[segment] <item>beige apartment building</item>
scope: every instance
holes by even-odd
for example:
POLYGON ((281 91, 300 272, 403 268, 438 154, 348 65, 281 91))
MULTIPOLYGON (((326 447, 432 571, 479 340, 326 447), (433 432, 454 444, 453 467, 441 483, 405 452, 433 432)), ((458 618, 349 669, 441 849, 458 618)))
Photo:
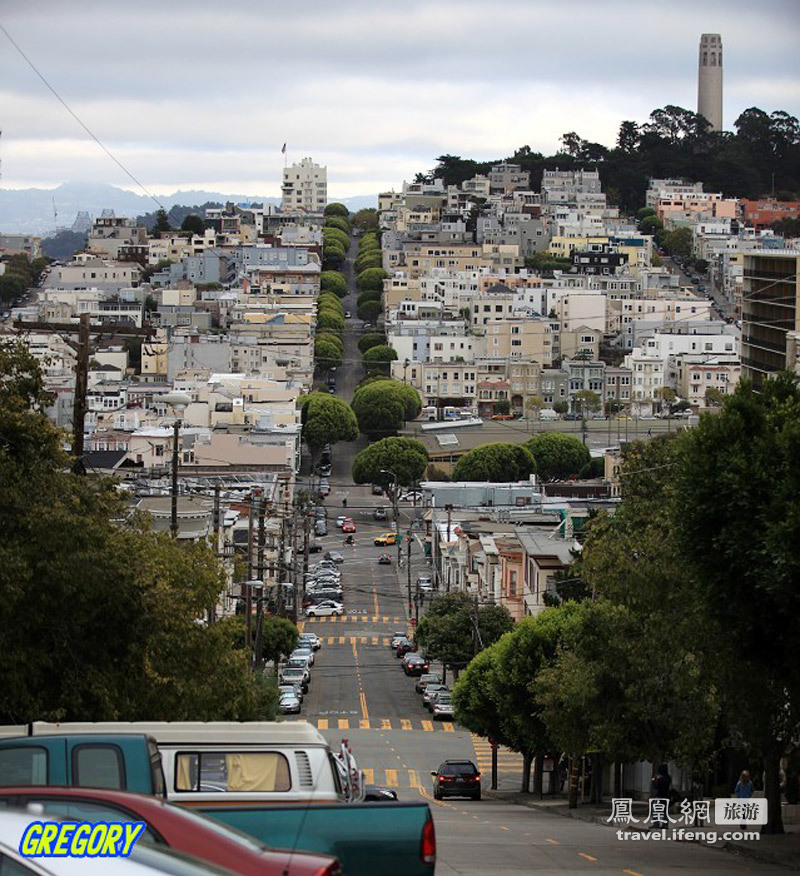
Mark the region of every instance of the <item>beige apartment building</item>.
POLYGON ((476 350, 478 354, 490 358, 534 360, 547 368, 552 364, 554 341, 548 320, 519 317, 508 317, 499 319, 489 319, 485 326, 485 336, 476 340, 476 350))

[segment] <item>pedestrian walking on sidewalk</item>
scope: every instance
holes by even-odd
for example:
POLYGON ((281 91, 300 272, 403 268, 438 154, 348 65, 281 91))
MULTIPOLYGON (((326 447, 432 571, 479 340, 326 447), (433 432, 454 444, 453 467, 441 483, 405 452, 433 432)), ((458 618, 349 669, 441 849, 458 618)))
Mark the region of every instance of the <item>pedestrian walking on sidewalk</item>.
MULTIPOLYGON (((653 777, 652 784, 652 798, 666 800, 666 811, 668 814, 669 808, 669 799, 671 787, 671 777, 668 771, 668 767, 666 763, 662 763, 658 767, 656 776, 653 777)), ((665 812, 664 818, 654 819, 653 823, 656 828, 664 828, 668 826, 665 812)))
MULTIPOLYGON (((745 770, 741 773, 734 790, 735 797, 741 799, 748 799, 752 797, 754 790, 754 785, 750 777, 749 771, 745 770)), ((740 829, 744 830, 746 829, 746 825, 742 824, 740 829)))

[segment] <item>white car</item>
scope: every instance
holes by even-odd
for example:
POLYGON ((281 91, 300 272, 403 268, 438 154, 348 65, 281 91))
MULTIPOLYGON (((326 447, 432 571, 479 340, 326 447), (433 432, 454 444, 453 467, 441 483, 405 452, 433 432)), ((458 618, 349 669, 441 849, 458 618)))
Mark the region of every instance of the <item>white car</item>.
POLYGON ((300 701, 296 694, 289 692, 281 693, 279 704, 279 708, 282 714, 300 713, 301 708, 300 701))
POLYGON ((309 606, 306 610, 306 616, 309 617, 335 616, 339 616, 343 614, 343 604, 332 600, 327 600, 318 604, 309 606))
POLYGON ((347 515, 339 515, 336 520, 336 524, 337 528, 342 529, 344 522, 348 519, 347 515))
POLYGON ((315 652, 321 648, 321 639, 316 633, 302 633, 298 640, 298 647, 311 647, 315 652))
POLYGON ((296 649, 290 655, 289 660, 298 659, 302 659, 306 660, 309 666, 313 666, 315 661, 315 657, 312 649, 306 646, 298 645, 296 649))

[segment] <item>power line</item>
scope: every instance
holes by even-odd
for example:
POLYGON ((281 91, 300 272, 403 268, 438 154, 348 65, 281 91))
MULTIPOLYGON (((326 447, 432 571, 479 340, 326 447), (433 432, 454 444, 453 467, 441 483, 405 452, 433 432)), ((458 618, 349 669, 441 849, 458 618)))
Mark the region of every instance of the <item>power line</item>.
POLYGON ((127 169, 76 114, 12 37, 4 26, 0 22, 0 29, 20 55, 49 90, 87 134, 128 177, 149 197, 162 209, 165 209, 159 200, 127 169))

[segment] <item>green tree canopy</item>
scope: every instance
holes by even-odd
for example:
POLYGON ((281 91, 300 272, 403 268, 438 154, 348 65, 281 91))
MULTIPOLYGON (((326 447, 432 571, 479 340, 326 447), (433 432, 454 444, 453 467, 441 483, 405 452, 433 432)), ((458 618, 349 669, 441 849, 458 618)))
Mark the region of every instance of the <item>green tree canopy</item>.
POLYGON ((388 375, 391 364, 391 362, 397 360, 397 353, 391 346, 385 345, 378 345, 367 350, 363 355, 363 362, 365 370, 369 373, 380 373, 388 375))
POLYGON ((682 226, 673 230, 666 232, 665 239, 665 247, 671 254, 679 259, 684 260, 690 258, 692 251, 693 239, 691 229, 685 226, 682 226))
POLYGON ((335 344, 330 336, 323 335, 316 338, 314 352, 316 364, 323 369, 327 369, 338 367, 342 364, 342 349, 335 344))
POLYGON ((389 276, 387 272, 381 268, 370 268, 363 271, 357 276, 356 281, 358 289, 362 292, 371 289, 383 290, 383 281, 389 276))
POLYGON ((379 301, 367 300, 357 307, 357 317, 365 322, 372 323, 379 317, 382 311, 382 306, 379 301))
POLYGON ((557 432, 544 432, 527 441, 526 445, 535 458, 535 471, 542 480, 564 480, 574 475, 578 475, 591 459, 589 450, 577 437, 557 432))
POLYGON ((363 232, 374 230, 378 228, 378 214, 376 208, 362 208, 356 212, 353 218, 353 225, 363 232))
POLYGON ((348 209, 345 205, 338 202, 332 202, 327 204, 324 210, 324 215, 327 217, 337 216, 345 218, 348 218, 350 214, 348 209))
POLYGON ((322 271, 320 276, 321 290, 333 292, 340 298, 346 297, 348 293, 348 288, 347 281, 343 274, 336 271, 322 271))
POLYGON ((379 290, 367 290, 357 295, 357 307, 362 306, 368 302, 374 301, 380 304, 382 299, 382 292, 379 290))
POLYGON ((358 349, 362 354, 372 347, 379 345, 386 344, 387 340, 386 335, 382 333, 368 333, 361 336, 358 341, 358 349))
POLYGON ((453 481, 475 481, 510 482, 522 480, 528 477, 534 468, 534 459, 530 451, 523 445, 498 442, 481 445, 463 455, 453 468, 452 477, 453 481))
POLYGON ((155 223, 152 232, 154 235, 158 235, 163 232, 168 232, 172 230, 166 210, 161 208, 156 211, 155 218, 155 223))
POLYGON ((400 485, 409 486, 419 481, 424 475, 428 460, 427 452, 421 442, 408 438, 388 437, 370 444, 355 457, 352 469, 353 478, 356 483, 376 483, 388 488, 393 482, 392 476, 382 472, 389 469, 396 474, 400 485))
POLYGON ((205 224, 202 218, 196 214, 188 214, 183 220, 181 226, 181 231, 202 236, 205 232, 205 224))
POLYGON ((277 676, 280 661, 290 655, 297 645, 299 635, 297 627, 294 623, 287 619, 276 615, 267 615, 262 618, 261 640, 262 644, 262 660, 273 663, 275 672, 277 676))
POLYGON ((328 310, 323 310, 319 312, 317 320, 317 329, 331 329, 340 332, 344 330, 344 318, 334 311, 328 310))
POLYGON ((325 227, 323 230, 323 241, 326 246, 337 242, 342 248, 346 252, 349 247, 350 241, 348 234, 340 229, 331 227, 325 227))
POLYGON ((354 441, 358 435, 358 426, 355 416, 349 406, 337 396, 319 392, 313 392, 301 400, 303 437, 314 457, 325 444, 333 444, 339 441, 354 441))
POLYGON ((329 292, 322 292, 318 297, 317 302, 319 309, 329 309, 341 314, 344 314, 344 308, 339 297, 329 292))
POLYGON ((663 223, 656 215, 648 215, 639 222, 639 230, 644 234, 652 235, 662 230, 663 228, 663 223))
POLYGON ((0 276, 0 301, 7 304, 22 296, 26 290, 26 284, 24 279, 17 275, 8 273, 0 276))
POLYGON ((380 269, 382 266, 382 258, 379 250, 365 252, 359 255, 354 262, 354 269, 359 274, 369 269, 380 269))
POLYGON ((351 229, 350 223, 344 217, 338 216, 330 216, 325 219, 323 228, 334 228, 343 232, 349 236, 351 229))
POLYGON ((340 335, 333 330, 329 329, 325 329, 317 332, 316 339, 334 344, 338 350, 340 354, 343 354, 344 347, 344 343, 340 335))
POLYGON ((386 378, 365 383, 356 390, 351 405, 357 417, 361 431, 367 434, 393 433, 401 428, 404 422, 418 416, 421 410, 421 400, 417 391, 412 387, 395 380, 386 378))

